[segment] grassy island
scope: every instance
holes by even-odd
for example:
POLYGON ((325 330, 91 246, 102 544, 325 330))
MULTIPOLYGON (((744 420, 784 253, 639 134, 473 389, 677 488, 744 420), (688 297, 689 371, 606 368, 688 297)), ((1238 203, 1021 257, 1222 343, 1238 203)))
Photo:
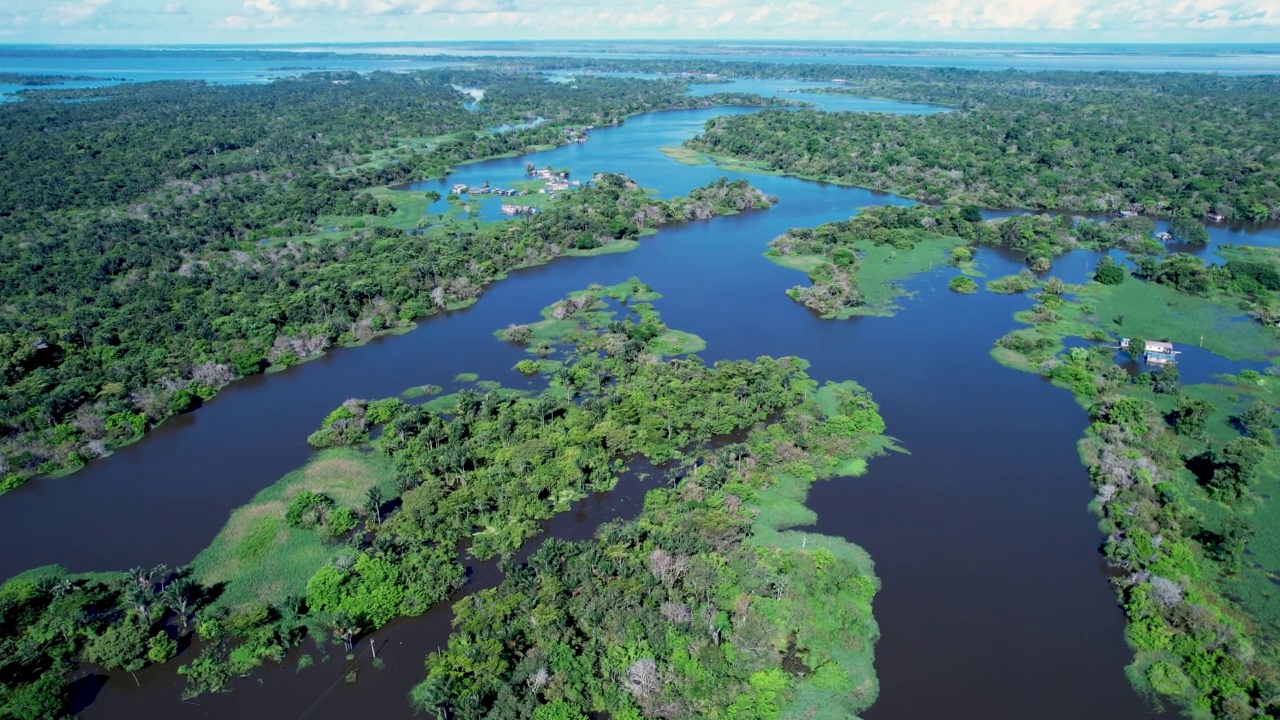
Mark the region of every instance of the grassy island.
POLYGON ((806 272, 813 285, 792 287, 787 293, 791 298, 828 318, 846 318, 857 315, 891 316, 900 308, 894 301, 905 293, 899 282, 948 262, 954 249, 962 249, 968 241, 957 236, 934 233, 919 227, 893 227, 904 224, 892 218, 906 211, 890 207, 871 208, 849 220, 831 223, 815 228, 794 228, 771 241, 765 257, 784 267, 806 272))

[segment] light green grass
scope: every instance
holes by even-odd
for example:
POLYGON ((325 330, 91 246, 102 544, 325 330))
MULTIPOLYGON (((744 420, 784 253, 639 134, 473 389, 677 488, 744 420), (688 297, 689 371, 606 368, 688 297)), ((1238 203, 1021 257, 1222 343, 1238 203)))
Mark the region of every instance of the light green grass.
MULTIPOLYGON (((1231 515, 1242 516, 1254 530, 1241 572, 1234 576, 1216 578, 1215 587, 1248 613, 1256 645, 1274 658, 1280 655, 1280 530, 1280 452, 1274 446, 1258 470, 1259 477, 1255 489, 1260 501, 1242 509, 1232 509, 1212 500, 1185 476, 1183 493, 1207 527, 1221 527, 1231 515)), ((1235 376, 1221 376, 1218 383, 1183 386, 1184 395, 1209 402, 1215 409, 1206 429, 1214 444, 1221 444, 1239 435, 1229 420, 1257 400, 1274 407, 1280 406, 1280 377, 1262 377, 1257 380, 1248 380, 1235 376)), ((1164 412, 1172 409, 1173 400, 1161 398, 1159 405, 1164 412)))
POLYGON ((664 146, 657 148, 661 153, 670 159, 682 164, 694 166, 711 164, 711 160, 699 152, 690 148, 682 146, 664 146))
POLYGON ((651 342, 648 349, 658 355, 667 357, 702 352, 708 345, 704 339, 691 333, 677 330, 669 330, 651 342))
POLYGON ((639 242, 635 240, 627 240, 617 240, 604 244, 599 247, 590 249, 582 249, 572 248, 564 251, 562 255, 568 257, 592 257, 601 255, 627 253, 634 250, 639 247, 639 242))
POLYGON ((1231 360, 1266 361, 1268 353, 1280 349, 1280 333, 1249 318, 1229 301, 1221 298, 1208 298, 1180 293, 1167 286, 1130 278, 1118 285, 1106 286, 1094 282, 1087 285, 1080 294, 1080 299, 1093 305, 1101 326, 1119 335, 1172 341, 1176 344, 1199 346, 1231 360), (1124 322, 1115 322, 1122 317, 1124 322))
POLYGON ((766 259, 782 267, 802 272, 808 273, 828 260, 823 255, 782 255, 769 252, 763 254, 766 259))
MULTIPOLYGON (((873 647, 880 634, 872 613, 872 597, 879 586, 870 556, 864 549, 841 538, 793 529, 814 524, 818 515, 805 504, 813 479, 799 475, 784 474, 776 477, 767 489, 755 493, 752 503, 757 509, 748 542, 777 552, 810 554, 827 553, 837 560, 846 560, 856 569, 858 586, 852 581, 840 591, 841 602, 831 606, 816 607, 784 598, 775 603, 759 603, 752 606, 777 625, 801 628, 794 642, 807 650, 807 659, 815 671, 797 683, 796 691, 782 709, 782 719, 823 718, 846 720, 853 710, 872 704, 879 691, 873 660, 873 647), (832 607, 851 602, 854 608, 833 613, 832 607)), ((863 446, 855 456, 836 461, 816 472, 817 478, 861 476, 867 471, 867 459, 895 447, 891 438, 880 436, 863 446)), ((840 388, 858 390, 856 383, 826 384, 811 397, 826 417, 837 412, 840 388)))
MULTIPOLYGON (((555 305, 541 309, 542 321, 528 325, 533 335, 526 349, 534 354, 541 343, 564 346, 573 343, 577 338, 592 335, 615 320, 617 312, 604 305, 575 313, 563 319, 557 319, 553 316, 555 305)), ((595 286, 587 290, 570 293, 569 298, 575 299, 590 294, 602 299, 611 299, 620 303, 631 303, 632 309, 642 317, 649 316, 660 317, 648 302, 663 296, 639 281, 629 280, 612 286, 595 286)), ((647 350, 664 358, 700 352, 708 346, 703 338, 688 332, 669 329, 660 336, 650 341, 647 350)), ((504 339, 506 330, 494 331, 495 338, 504 339)))
POLYGON ((436 385, 424 385, 410 388, 401 393, 401 397, 405 399, 415 399, 437 394, 441 392, 442 388, 436 385))
MULTIPOLYGON (((429 412, 442 413, 451 413, 455 408, 459 393, 449 393, 451 394, 437 396, 420 406, 429 412)), ((529 395, 528 391, 503 387, 493 381, 483 381, 483 383, 477 383, 477 389, 483 393, 491 393, 500 398, 524 397, 529 395)))
POLYGON ((868 314, 893 315, 900 307, 893 302, 906 293, 898 283, 948 263, 951 248, 966 244, 962 238, 923 233, 912 250, 902 250, 889 245, 876 245, 868 241, 862 241, 854 244, 862 256, 857 273, 858 285, 863 295, 868 314))
MULTIPOLYGON (((860 241, 852 244, 861 256, 855 278, 863 303, 823 317, 830 319, 845 319, 857 316, 891 317, 902 307, 896 301, 907 294, 900 284, 904 281, 948 263, 952 248, 967 244, 961 238, 934 234, 920 231, 913 249, 905 250, 889 245, 878 245, 870 241, 860 241)), ((806 273, 829 260, 823 255, 779 255, 767 251, 763 256, 780 266, 806 273)))
POLYGON ((235 510, 214 540, 191 564, 194 578, 205 586, 222 586, 217 604, 232 607, 252 602, 281 603, 290 595, 303 596, 308 579, 338 552, 340 545, 325 542, 316 530, 292 528, 284 520, 285 511, 293 497, 306 489, 331 496, 338 506, 360 508, 369 488, 377 486, 388 497, 395 494, 395 467, 383 457, 343 447, 319 453, 305 466, 287 475, 259 493, 247 504, 235 510))
POLYGON ((22 593, 29 588, 33 588, 42 581, 65 578, 75 581, 110 583, 125 577, 128 573, 122 572, 94 572, 72 573, 60 565, 52 564, 29 569, 11 577, 0 584, 0 595, 5 595, 11 593, 22 593))

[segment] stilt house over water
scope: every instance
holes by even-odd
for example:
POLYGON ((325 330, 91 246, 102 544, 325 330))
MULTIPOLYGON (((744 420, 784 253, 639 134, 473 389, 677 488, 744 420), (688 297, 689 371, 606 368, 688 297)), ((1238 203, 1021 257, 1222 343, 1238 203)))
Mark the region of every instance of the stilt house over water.
MULTIPOLYGON (((1180 351, 1175 350, 1173 343, 1147 340, 1144 347, 1143 359, 1146 363, 1160 365, 1176 362, 1176 356, 1180 351)), ((1128 349, 1131 341, 1127 338, 1121 338, 1120 343, 1120 349, 1128 349)))

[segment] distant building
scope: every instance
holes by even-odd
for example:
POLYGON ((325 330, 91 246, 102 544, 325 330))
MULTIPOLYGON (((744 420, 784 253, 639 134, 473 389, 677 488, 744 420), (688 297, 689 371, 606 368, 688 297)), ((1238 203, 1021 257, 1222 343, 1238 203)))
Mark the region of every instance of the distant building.
POLYGON ((1223 222, 1226 218, 1222 215, 1216 212, 1209 212, 1207 215, 1207 219, 1213 222, 1223 222))
MULTIPOLYGON (((1143 360, 1149 364, 1160 365, 1176 362, 1176 356, 1181 352, 1174 349, 1173 343, 1147 340, 1144 345, 1143 360)), ((1121 338, 1120 343, 1120 349, 1128 349, 1131 344, 1129 338, 1121 338)))
POLYGON ((454 185, 452 190, 453 194, 460 195, 467 194, 469 187, 465 184, 458 183, 454 185))
POLYGON ((1161 232, 1156 235, 1156 239, 1163 242, 1170 242, 1173 238, 1172 234, 1168 232, 1161 232))

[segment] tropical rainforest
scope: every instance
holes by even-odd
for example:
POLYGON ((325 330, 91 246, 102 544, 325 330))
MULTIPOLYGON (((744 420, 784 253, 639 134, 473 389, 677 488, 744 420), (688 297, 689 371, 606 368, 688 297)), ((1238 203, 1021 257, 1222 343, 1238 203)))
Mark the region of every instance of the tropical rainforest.
MULTIPOLYGON (((502 332, 509 342, 534 342, 534 333, 561 339, 550 353, 565 357, 544 390, 532 396, 487 384, 417 405, 400 400, 350 401, 329 414, 310 442, 328 450, 309 467, 262 492, 187 569, 139 569, 117 574, 72 575, 53 567, 10 579, 0 590, 7 681, 1 698, 6 715, 24 718, 57 715, 69 699, 63 677, 77 660, 132 671, 173 657, 178 639, 193 633, 204 642, 203 652, 183 665, 191 695, 218 690, 266 661, 277 661, 310 634, 321 648, 333 638, 347 643, 399 616, 420 614, 461 586, 466 578, 456 547, 477 559, 512 555, 549 518, 589 491, 613 488, 636 455, 693 472, 672 489, 654 489, 646 499, 646 520, 603 530, 601 550, 580 554, 552 541, 534 557, 527 581, 546 588, 538 633, 507 641, 493 638, 482 615, 460 632, 501 646, 478 667, 460 644, 413 698, 419 705, 474 718, 490 711, 522 718, 546 703, 626 714, 661 704, 676 716, 774 717, 788 703, 861 709, 876 697, 870 658, 876 632, 869 605, 877 585, 865 553, 837 539, 815 538, 813 548, 780 531, 795 515, 808 483, 818 477, 861 472, 867 458, 890 447, 875 402, 854 384, 816 386, 797 357, 705 364, 696 356, 667 357, 671 333, 649 301, 662 297, 635 279, 614 288, 594 286, 546 309, 547 327, 514 326, 502 332), (624 620, 607 636, 555 594, 600 561, 623 582, 617 589, 647 618, 642 626, 624 620), (538 694, 516 699, 510 689, 537 675, 538 694), (746 444, 711 443, 718 437, 753 429, 746 444), (519 654, 530 661, 518 677, 509 662, 519 654), (549 653, 547 662, 532 668, 537 643, 549 653), (773 494, 771 511, 761 512, 762 499, 773 494), (350 448, 371 447, 368 460, 350 448)), ((618 609, 606 594, 586 594, 618 609)))
POLYGON ((929 202, 974 203, 983 206, 1099 212, 1135 211, 1152 215, 1205 218, 1209 213, 1256 222, 1280 218, 1280 176, 1273 159, 1280 151, 1280 130, 1268 119, 1280 110, 1280 85, 1271 77, 1192 79, 1176 75, 1110 77, 1080 73, 985 73, 953 71, 861 86, 851 92, 958 106, 955 111, 921 117, 878 114, 773 111, 715 118, 688 146, 702 152, 758 162, 762 168, 894 192, 929 202))
MULTIPOLYGON (((1128 617, 1127 638, 1136 655, 1128 670, 1135 685, 1159 700, 1171 700, 1197 717, 1242 718, 1274 714, 1280 658, 1275 653, 1280 625, 1267 591, 1275 570, 1274 537, 1269 536, 1274 510, 1257 489, 1274 485, 1280 463, 1275 434, 1277 398, 1274 383, 1253 370, 1218 377, 1211 383, 1183 384, 1175 364, 1132 375, 1115 362, 1115 335, 1139 331, 1154 339, 1184 339, 1178 324, 1157 316, 1127 318, 1123 312, 1169 293, 1195 293, 1201 312, 1213 302, 1208 289, 1172 289, 1158 277, 1109 284, 1100 277, 1085 287, 1073 288, 1052 277, 1035 296, 1035 307, 1017 316, 1031 327, 1001 337, 993 353, 1003 364, 1042 375, 1073 392, 1088 409, 1092 422, 1079 448, 1097 493, 1092 504, 1106 536, 1102 551, 1117 573, 1113 582, 1128 617), (1059 350, 1070 335, 1102 341, 1099 345, 1059 350)), ((1247 356, 1275 346, 1274 329, 1252 326, 1258 344, 1235 347, 1247 356)), ((1246 282, 1222 268, 1210 273, 1223 278, 1227 291, 1246 282)), ((1129 339, 1135 359, 1144 341, 1129 339)))

